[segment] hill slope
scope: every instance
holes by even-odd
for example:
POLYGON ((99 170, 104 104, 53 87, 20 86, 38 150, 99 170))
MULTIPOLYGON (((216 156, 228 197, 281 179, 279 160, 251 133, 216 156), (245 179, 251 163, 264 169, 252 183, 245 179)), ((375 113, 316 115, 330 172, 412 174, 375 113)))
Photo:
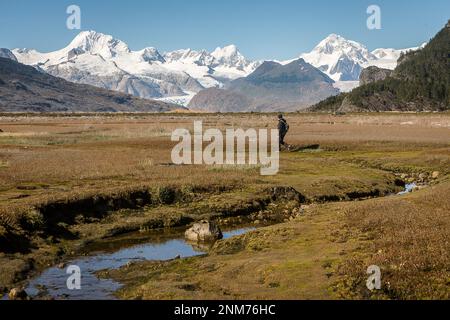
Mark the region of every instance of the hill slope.
POLYGON ((290 111, 306 107, 329 96, 338 94, 339 91, 333 87, 334 81, 322 72, 306 62, 302 59, 292 61, 290 64, 283 65, 276 62, 266 61, 247 77, 240 78, 233 81, 226 85, 223 90, 211 89, 204 90, 197 94, 191 101, 188 107, 192 109, 204 110, 216 112, 231 111, 237 112, 248 111, 276 111, 274 110, 290 111))
POLYGON ((450 110, 450 21, 424 48, 418 51, 402 54, 399 60, 399 64, 392 74, 383 80, 370 83, 361 86, 348 93, 326 99, 310 108, 311 111, 415 111, 450 110))
POLYGON ((118 111, 131 112, 139 111, 144 112, 161 112, 173 110, 180 107, 157 101, 136 98, 126 94, 111 91, 87 85, 75 84, 39 71, 32 67, 24 65, 12 60, 4 58, 0 58, 0 112, 7 112, 114 112, 118 111))

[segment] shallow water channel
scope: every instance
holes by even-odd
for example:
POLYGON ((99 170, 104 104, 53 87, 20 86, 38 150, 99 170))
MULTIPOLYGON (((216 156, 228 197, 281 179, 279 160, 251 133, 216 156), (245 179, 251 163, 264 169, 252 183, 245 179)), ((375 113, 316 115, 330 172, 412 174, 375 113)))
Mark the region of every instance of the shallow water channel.
MULTIPOLYGON (((133 261, 156 260, 168 260, 178 257, 183 258, 205 254, 208 250, 208 246, 199 247, 186 242, 184 238, 184 229, 176 231, 167 231, 151 232, 147 234, 133 234, 99 244, 89 249, 91 253, 87 256, 67 261, 62 268, 55 266, 47 269, 29 283, 26 291, 31 298, 50 297, 57 299, 115 299, 113 293, 120 288, 121 284, 110 279, 99 279, 95 273, 100 270, 107 269, 117 269, 133 261), (67 279, 72 275, 66 273, 68 265, 77 265, 81 270, 81 290, 69 290, 67 286, 67 279)), ((224 239, 243 234, 256 228, 253 227, 244 227, 240 226, 230 230, 223 230, 224 239)))
MULTIPOLYGON (((31 298, 46 298, 79 300, 100 299, 115 299, 114 292, 123 285, 111 279, 99 279, 96 275, 97 271, 108 269, 116 269, 134 261, 157 260, 170 260, 177 257, 184 258, 206 254, 212 244, 206 245, 198 245, 187 242, 184 237, 185 228, 165 230, 156 230, 145 233, 134 233, 105 240, 101 242, 86 246, 85 251, 86 255, 81 257, 65 261, 64 265, 50 267, 29 282, 26 292, 31 298), (70 290, 67 286, 67 281, 71 274, 67 274, 67 266, 77 265, 81 271, 81 290, 70 290)), ((255 229, 255 227, 242 225, 223 230, 223 238, 226 239, 235 236, 244 234, 255 229)), ((415 183, 405 185, 404 190, 396 195, 403 195, 409 193, 416 187, 415 183)))

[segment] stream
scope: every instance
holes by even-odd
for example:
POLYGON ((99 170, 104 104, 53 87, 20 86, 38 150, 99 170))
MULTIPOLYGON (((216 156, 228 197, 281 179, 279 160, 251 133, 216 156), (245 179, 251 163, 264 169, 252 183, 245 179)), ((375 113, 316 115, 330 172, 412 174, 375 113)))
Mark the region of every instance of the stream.
MULTIPOLYGON (((54 266, 46 269, 38 276, 31 280, 25 290, 32 299, 47 298, 77 300, 106 300, 115 299, 114 293, 123 285, 111 279, 101 279, 96 276, 96 272, 107 269, 117 269, 134 261, 157 260, 162 261, 177 258, 184 258, 206 254, 213 244, 193 244, 186 241, 184 237, 185 228, 178 228, 173 230, 156 230, 145 233, 134 233, 86 246, 84 256, 65 261, 63 265, 54 266), (67 266, 79 266, 81 273, 81 290, 70 290, 67 286, 67 281, 71 274, 67 274, 67 266)), ((257 228, 250 226, 237 226, 233 229, 223 230, 223 239, 244 234, 257 228)), ((403 195, 409 193, 416 187, 415 183, 405 185, 405 190, 396 194, 403 195)), ((7 298, 7 294, 3 299, 7 298)))
POLYGON ((397 195, 402 195, 412 192, 415 187, 417 187, 416 183, 413 182, 413 183, 406 184, 405 186, 405 190, 398 193, 397 195))
MULTIPOLYGON (((66 262, 62 268, 55 266, 47 269, 31 281, 26 289, 27 294, 33 298, 40 298, 51 297, 55 299, 94 300, 115 299, 113 293, 120 288, 121 284, 110 279, 99 279, 95 273, 100 270, 107 269, 117 269, 133 261, 156 260, 169 260, 178 257, 183 258, 206 254, 209 246, 198 247, 185 241, 184 230, 161 235, 161 231, 152 235, 129 235, 112 243, 108 242, 98 245, 90 255, 72 260, 66 262), (71 274, 66 274, 68 265, 77 265, 81 270, 81 290, 68 290, 66 282, 71 274), (134 246, 129 244, 135 242, 134 246), (143 243, 135 244, 144 241, 143 243)), ((254 227, 241 227, 223 232, 223 240, 255 229, 254 227)))

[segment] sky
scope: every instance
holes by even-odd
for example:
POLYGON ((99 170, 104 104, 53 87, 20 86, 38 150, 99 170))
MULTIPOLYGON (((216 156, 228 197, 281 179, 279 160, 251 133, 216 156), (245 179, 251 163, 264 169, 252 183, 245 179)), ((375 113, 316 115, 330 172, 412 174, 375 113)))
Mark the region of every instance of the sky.
POLYGON ((213 50, 219 46, 235 44, 245 56, 251 59, 289 59, 310 51, 321 40, 333 32, 364 44, 371 50, 382 47, 402 49, 417 46, 433 37, 445 24, 450 17, 450 0, 259 0, 131 0, 123 1, 101 0, 18 0, 10 1, 0 0, 0 47, 11 48, 32 48, 42 52, 54 51, 66 46, 82 30, 93 30, 111 35, 126 42, 133 51, 152 46, 162 52, 185 48, 213 50), (70 30, 66 27, 67 7, 74 4, 81 8, 81 30, 70 30), (369 30, 366 26, 368 5, 377 4, 381 10, 381 30, 369 30))

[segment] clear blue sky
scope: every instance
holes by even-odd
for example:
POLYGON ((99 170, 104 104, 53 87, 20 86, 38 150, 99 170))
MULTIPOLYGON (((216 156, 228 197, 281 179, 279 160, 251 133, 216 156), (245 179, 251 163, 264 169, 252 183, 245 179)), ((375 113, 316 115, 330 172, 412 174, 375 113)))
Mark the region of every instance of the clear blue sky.
POLYGON ((318 42, 331 33, 337 33, 349 39, 363 43, 371 50, 380 47, 404 48, 418 45, 430 39, 450 18, 450 0, 260 0, 129 0, 125 1, 89 0, 53 0, 29 1, 21 0, 8 1, 0 0, 0 47, 14 48, 19 47, 35 48, 43 52, 59 49, 68 44, 79 31, 66 29, 66 7, 71 4, 80 5, 82 12, 82 30, 94 30, 112 35, 126 42, 134 51, 149 46, 156 46, 161 52, 182 48, 204 49, 211 50, 216 47, 233 43, 238 46, 243 54, 252 59, 283 59, 292 58, 303 52, 310 51, 318 42), (380 5, 382 12, 382 30, 369 31, 366 27, 366 9, 371 4, 380 5))

